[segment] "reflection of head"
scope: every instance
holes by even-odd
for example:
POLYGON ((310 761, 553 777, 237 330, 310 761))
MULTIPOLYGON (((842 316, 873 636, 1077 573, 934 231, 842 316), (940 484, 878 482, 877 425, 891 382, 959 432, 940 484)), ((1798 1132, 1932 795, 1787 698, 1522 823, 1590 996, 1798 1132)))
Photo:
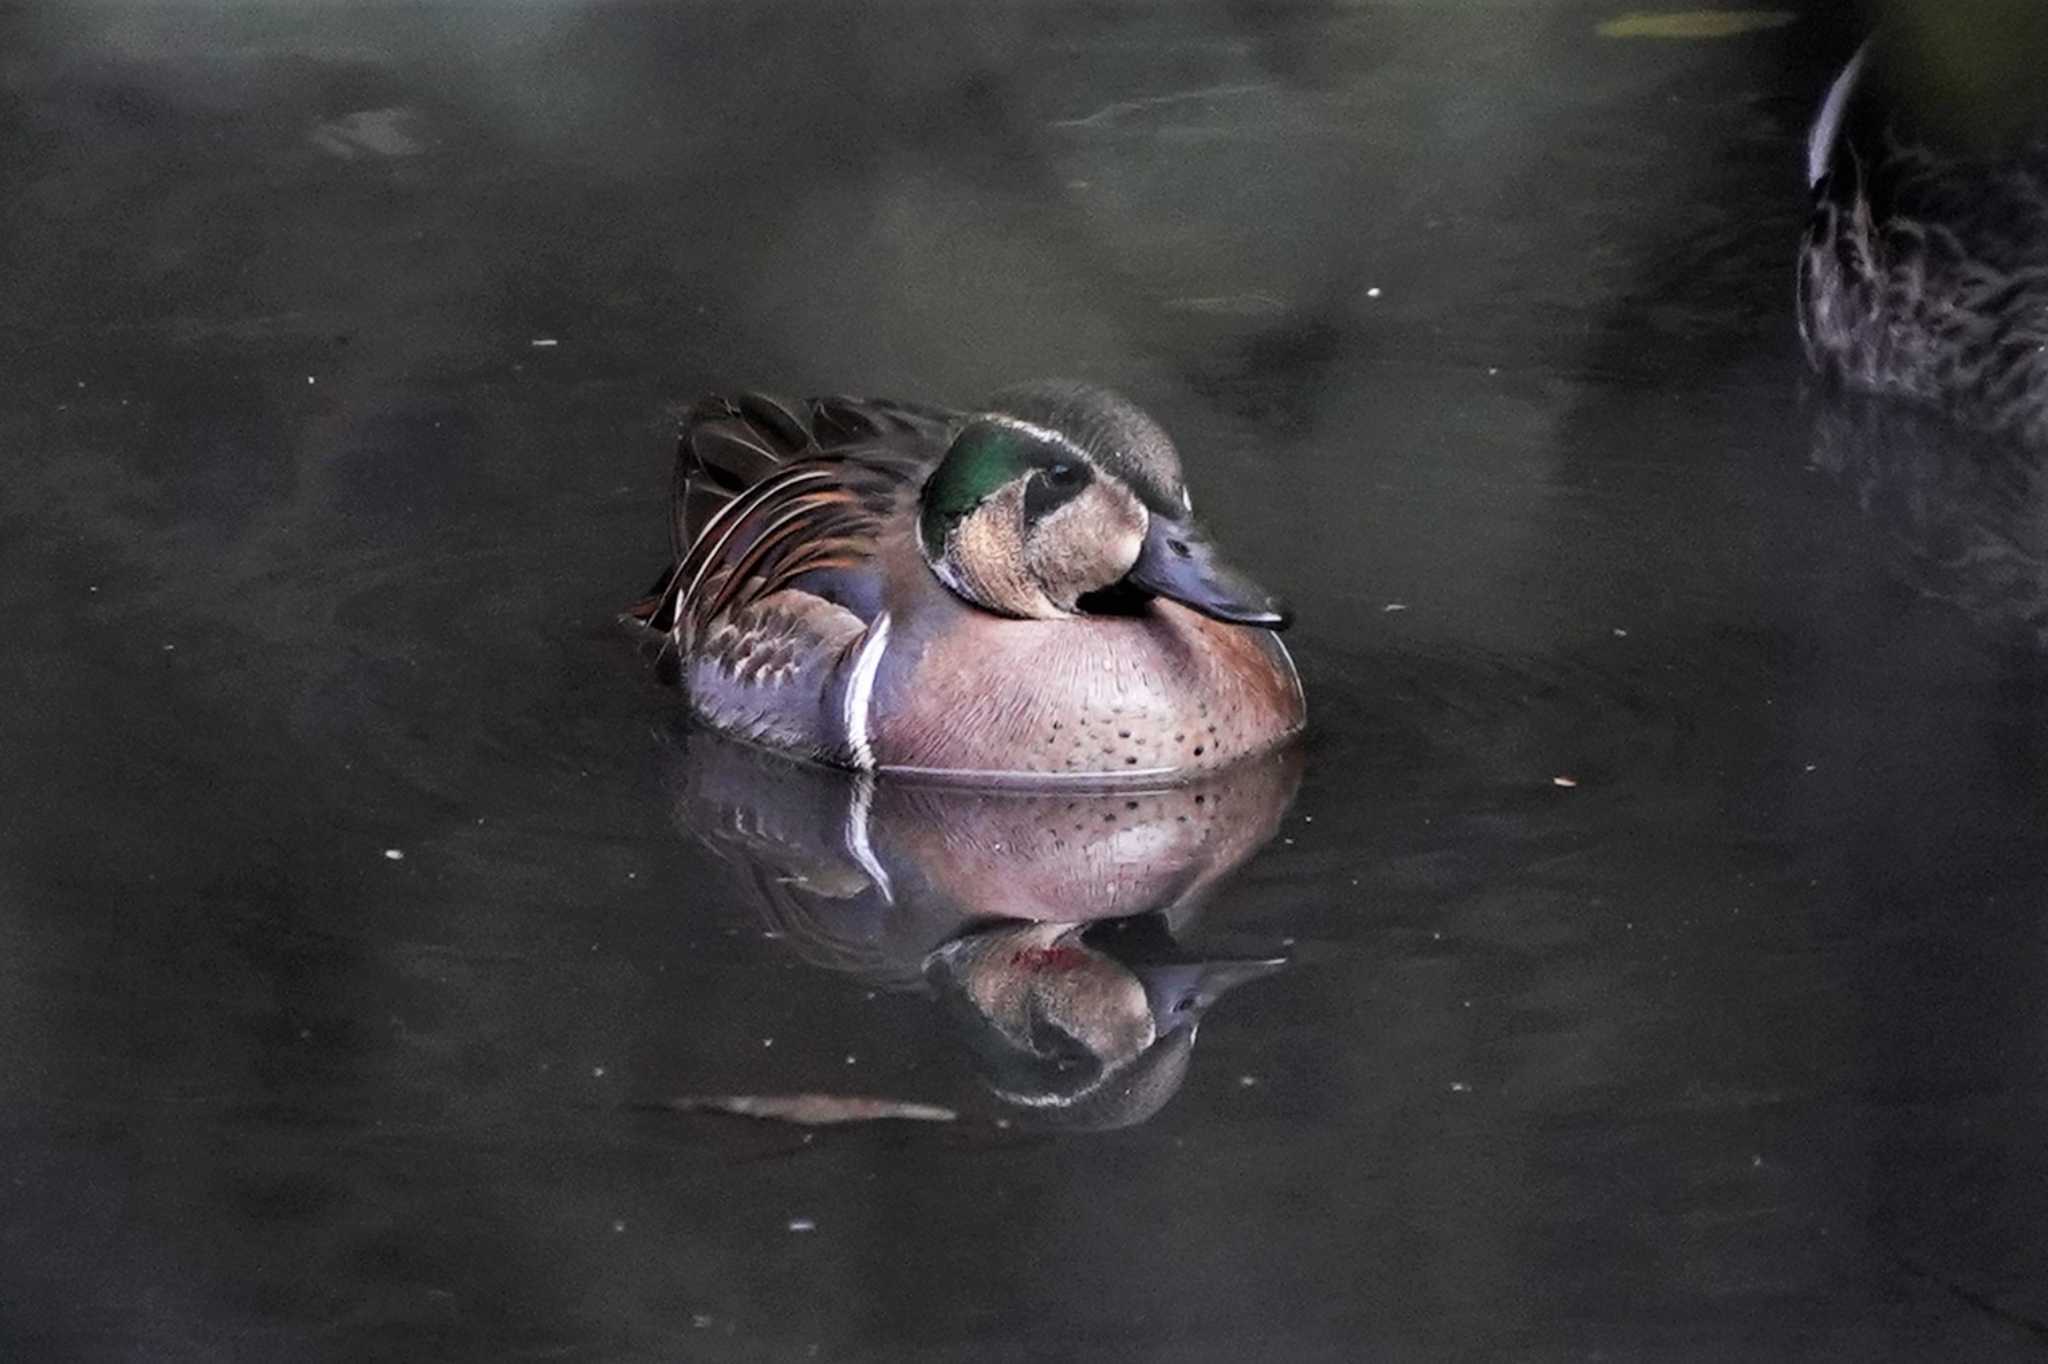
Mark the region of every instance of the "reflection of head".
POLYGON ((1182 1084, 1201 1011, 1231 985, 1278 968, 1279 961, 1203 961, 1180 952, 1156 916, 1106 923, 1094 931, 1070 924, 1011 924, 974 933, 939 948, 927 961, 927 978, 953 1017, 987 1083, 1000 1098, 1033 1111, 1034 1124, 1087 1129, 1129 1126, 1154 1114, 1182 1084))
POLYGON ((1029 1108, 1025 1123, 1034 1129, 1068 1131, 1109 1131, 1135 1126, 1149 1120, 1178 1092, 1186 1078, 1195 1036, 1193 1028, 1179 1028, 1165 1036, 1128 1066, 1105 1077, 1099 1086, 1065 1105, 1029 1108))
POLYGON ((1158 1032, 1141 982, 1115 959, 1086 945, 1074 925, 1028 924, 976 933, 943 947, 931 957, 928 977, 962 1024, 995 1089, 1012 1101, 1030 1105, 1067 1103, 1098 1086, 1109 1073, 1126 1065, 1155 1042, 1158 1032))

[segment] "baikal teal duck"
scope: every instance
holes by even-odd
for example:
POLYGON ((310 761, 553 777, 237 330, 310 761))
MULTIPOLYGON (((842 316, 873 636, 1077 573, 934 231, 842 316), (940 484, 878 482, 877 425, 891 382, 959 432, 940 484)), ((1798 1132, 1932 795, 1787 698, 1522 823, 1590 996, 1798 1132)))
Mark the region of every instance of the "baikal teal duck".
POLYGON ((680 438, 673 503, 674 564, 632 615, 655 633, 696 714, 712 728, 813 761, 859 770, 1023 782, 1180 779, 1276 749, 1304 727, 1299 677, 1277 635, 1290 616, 1273 596, 1226 562, 1196 522, 1175 446, 1160 426, 1124 398, 1084 383, 1044 382, 1007 390, 969 412, 883 400, 820 398, 792 404, 755 394, 703 399, 687 417, 680 438))

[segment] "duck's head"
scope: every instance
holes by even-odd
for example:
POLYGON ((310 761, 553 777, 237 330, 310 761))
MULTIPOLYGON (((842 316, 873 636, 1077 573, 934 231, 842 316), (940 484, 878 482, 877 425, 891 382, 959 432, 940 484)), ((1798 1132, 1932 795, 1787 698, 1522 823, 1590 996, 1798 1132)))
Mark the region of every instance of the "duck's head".
POLYGON ((1225 561, 1194 520, 1176 449, 1164 431, 1130 402, 1106 390, 1078 383, 1048 382, 1003 391, 963 426, 921 492, 920 543, 933 572, 958 596, 993 613, 1024 618, 1061 619, 1082 612, 1084 598, 1122 588, 1173 599, 1218 620, 1276 630, 1286 627, 1291 615, 1277 599, 1225 561))

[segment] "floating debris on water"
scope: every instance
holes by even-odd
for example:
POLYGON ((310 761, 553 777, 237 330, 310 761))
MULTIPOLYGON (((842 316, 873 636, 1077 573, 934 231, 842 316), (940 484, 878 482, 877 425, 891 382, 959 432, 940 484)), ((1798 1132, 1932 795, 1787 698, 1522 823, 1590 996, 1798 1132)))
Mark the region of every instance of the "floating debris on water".
POLYGON ((1610 38, 1690 39, 1717 39, 1786 26, 1794 22, 1798 16, 1794 12, 1782 10, 1696 10, 1673 12, 1633 12, 1600 23, 1595 30, 1599 36, 1610 38))
POLYGON ((936 1105, 863 1096, 843 1096, 815 1093, 781 1095, 689 1095, 657 1102, 651 1106, 675 1112, 706 1112, 810 1126, 897 1120, 901 1121, 952 1122, 959 1116, 954 1110, 936 1105))
POLYGON ((418 114, 402 106, 356 111, 334 120, 322 123, 311 132, 310 140, 324 151, 345 160, 353 160, 366 155, 389 158, 414 156, 427 147, 417 130, 418 114))
POLYGON ((1287 313, 1289 304, 1283 299, 1260 290, 1241 293, 1175 297, 1167 300, 1165 306, 1175 310, 1234 317, 1275 317, 1287 313))

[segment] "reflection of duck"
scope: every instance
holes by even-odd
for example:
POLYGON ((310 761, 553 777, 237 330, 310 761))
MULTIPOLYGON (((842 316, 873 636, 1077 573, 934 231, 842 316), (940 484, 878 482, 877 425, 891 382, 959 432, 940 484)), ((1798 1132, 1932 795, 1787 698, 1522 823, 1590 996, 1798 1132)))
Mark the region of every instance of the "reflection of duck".
POLYGON ((940 947, 927 960, 927 977, 955 1019, 993 1090, 1010 1102, 1056 1113, 1061 1126, 1128 1126, 1155 1113, 1182 1083, 1202 1011, 1233 986, 1281 968, 1284 958, 1215 960, 1189 954, 1174 941, 1159 914, 1085 925, 1054 923, 1013 924, 972 932, 940 947))
POLYGON ((689 416, 681 438, 674 517, 676 563, 636 614, 673 645, 695 710, 712 726, 808 758, 861 770, 918 769, 985 776, 1139 778, 1210 769, 1273 748, 1301 728, 1304 708, 1291 661, 1273 633, 1288 620, 1278 602, 1225 563, 1194 523, 1175 448, 1162 429, 1123 398, 1086 385, 1044 382, 998 394, 978 414, 837 397, 790 406, 759 395, 704 400, 689 416))
POLYGON ((1813 464, 1842 481, 1887 540, 1889 572, 1925 596, 1955 604, 1983 630, 2035 649, 2048 648, 2048 450, 1961 429, 1931 411, 1854 395, 1833 395, 1815 413, 1813 464))
POLYGON ((1188 952, 1175 941, 1220 880, 1273 836, 1298 782, 1298 760, 1285 751, 1194 783, 1155 790, 1030 792, 923 786, 807 767, 699 732, 678 764, 680 822, 732 863, 762 919, 808 960, 873 982, 935 992, 994 1091, 1060 1125, 1116 1126, 1149 1117, 1179 1087, 1202 1011, 1232 985, 1279 968, 1278 958, 1215 959, 1188 952))
POLYGON ((1974 428, 2048 445, 2048 89, 2040 78, 2048 48, 2048 7, 2005 0, 1960 6, 1940 4, 1906 5, 1894 26, 1860 50, 1828 90, 1809 140, 1808 171, 1814 206, 1800 260, 1798 320, 1814 367, 1853 388, 1936 406, 1974 428))

